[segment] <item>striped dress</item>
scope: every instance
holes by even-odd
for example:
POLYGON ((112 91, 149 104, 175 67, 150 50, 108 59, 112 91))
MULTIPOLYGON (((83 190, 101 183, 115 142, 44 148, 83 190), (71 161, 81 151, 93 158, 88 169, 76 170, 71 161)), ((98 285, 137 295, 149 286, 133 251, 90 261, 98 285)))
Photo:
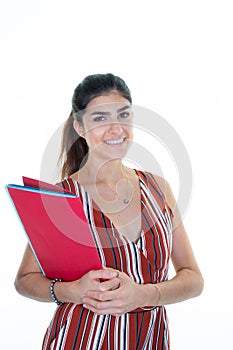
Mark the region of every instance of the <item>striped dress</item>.
MULTIPOLYGON (((133 243, 117 231, 113 224, 101 211, 96 209, 93 202, 80 184, 70 178, 66 179, 62 182, 63 186, 80 196, 93 235, 98 246, 100 257, 104 266, 110 267, 124 272, 137 283, 159 283, 168 279, 168 266, 171 250, 172 214, 156 181, 150 173, 135 170, 139 179, 141 194, 141 208, 142 230, 141 235, 137 243, 133 243)), ((165 350, 170 349, 168 323, 166 311, 163 305, 148 311, 137 309, 117 317, 110 315, 98 315, 78 305, 70 303, 64 303, 58 307, 44 337, 42 350, 52 349, 57 350, 95 350, 99 349, 114 350, 151 350, 165 350)))

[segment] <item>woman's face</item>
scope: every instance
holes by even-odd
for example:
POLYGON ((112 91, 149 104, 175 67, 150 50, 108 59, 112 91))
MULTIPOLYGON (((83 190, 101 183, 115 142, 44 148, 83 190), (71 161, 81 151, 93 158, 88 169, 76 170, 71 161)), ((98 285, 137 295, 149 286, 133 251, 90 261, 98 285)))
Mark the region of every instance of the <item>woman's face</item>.
POLYGON ((113 91, 108 94, 97 97, 91 100, 84 111, 83 118, 83 125, 78 125, 78 121, 74 122, 74 126, 76 130, 81 136, 85 138, 89 148, 89 157, 92 155, 107 159, 123 158, 125 155, 128 149, 133 136, 133 125, 132 127, 133 117, 130 102, 115 91, 113 91))

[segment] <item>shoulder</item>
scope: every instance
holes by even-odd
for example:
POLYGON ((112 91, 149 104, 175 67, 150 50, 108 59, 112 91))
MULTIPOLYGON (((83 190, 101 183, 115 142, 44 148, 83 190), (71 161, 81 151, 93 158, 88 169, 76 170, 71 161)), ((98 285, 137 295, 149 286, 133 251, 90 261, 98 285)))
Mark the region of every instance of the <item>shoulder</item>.
POLYGON ((172 211, 173 212, 174 212, 177 206, 177 204, 174 196, 170 185, 168 181, 165 178, 155 174, 152 174, 153 177, 160 189, 168 205, 172 211))
POLYGON ((175 198, 170 185, 168 181, 164 178, 160 176, 156 175, 152 175, 155 180, 160 188, 164 196, 166 202, 172 213, 173 219, 172 218, 174 228, 178 227, 182 221, 182 220, 176 199, 175 198))

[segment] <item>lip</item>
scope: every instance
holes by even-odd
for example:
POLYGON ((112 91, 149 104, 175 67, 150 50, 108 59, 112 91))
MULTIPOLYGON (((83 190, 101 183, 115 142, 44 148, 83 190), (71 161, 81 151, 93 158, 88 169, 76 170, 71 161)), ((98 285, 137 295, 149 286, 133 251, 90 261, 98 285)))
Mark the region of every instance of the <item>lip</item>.
POLYGON ((125 141, 126 139, 126 137, 122 137, 124 138, 117 138, 106 140, 103 142, 106 144, 112 146, 122 145, 125 141))

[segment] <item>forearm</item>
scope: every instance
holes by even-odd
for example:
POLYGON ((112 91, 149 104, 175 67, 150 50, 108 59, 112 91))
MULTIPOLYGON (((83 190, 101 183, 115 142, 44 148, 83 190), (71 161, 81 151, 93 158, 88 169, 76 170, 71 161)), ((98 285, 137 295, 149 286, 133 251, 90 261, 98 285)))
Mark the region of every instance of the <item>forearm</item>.
MULTIPOLYGON (((112 269, 105 268, 100 270, 94 270, 87 273, 79 279, 74 281, 68 282, 56 282, 54 285, 54 293, 58 301, 63 302, 68 302, 78 304, 83 304, 83 299, 86 294, 88 290, 94 290, 101 291, 105 285, 108 290, 113 290, 117 288, 119 284, 118 272, 112 269), (105 280, 105 283, 100 281, 105 280)), ((50 293, 50 288, 51 280, 43 276, 39 271, 24 273, 20 270, 16 276, 15 285, 16 290, 22 295, 26 297, 34 299, 39 301, 48 302, 52 301, 50 293)))
MULTIPOLYGON (((53 302, 50 294, 50 287, 51 279, 44 277, 41 273, 37 272, 33 272, 20 277, 15 279, 15 287, 18 293, 24 296, 38 301, 45 302, 53 302)), ((58 300, 62 302, 74 302, 73 297, 74 293, 72 284, 76 284, 73 282, 57 282, 54 286, 54 292, 58 300)), ((78 288, 76 289, 75 302, 80 303, 82 302, 81 298, 82 297, 78 298, 78 288)), ((78 281, 75 283, 78 284, 78 281)))
POLYGON ((203 278, 199 272, 189 270, 184 268, 177 272, 176 276, 170 280, 156 284, 157 285, 151 284, 145 285, 145 290, 146 294, 145 299, 145 305, 158 306, 171 304, 180 302, 198 296, 202 292, 204 283, 203 282, 203 278))
POLYGON ((24 296, 28 298, 34 299, 39 301, 48 302, 52 301, 50 294, 49 288, 51 281, 51 280, 45 277, 39 272, 32 272, 34 273, 29 273, 19 277, 17 276, 14 284, 16 289, 19 294, 24 296))

